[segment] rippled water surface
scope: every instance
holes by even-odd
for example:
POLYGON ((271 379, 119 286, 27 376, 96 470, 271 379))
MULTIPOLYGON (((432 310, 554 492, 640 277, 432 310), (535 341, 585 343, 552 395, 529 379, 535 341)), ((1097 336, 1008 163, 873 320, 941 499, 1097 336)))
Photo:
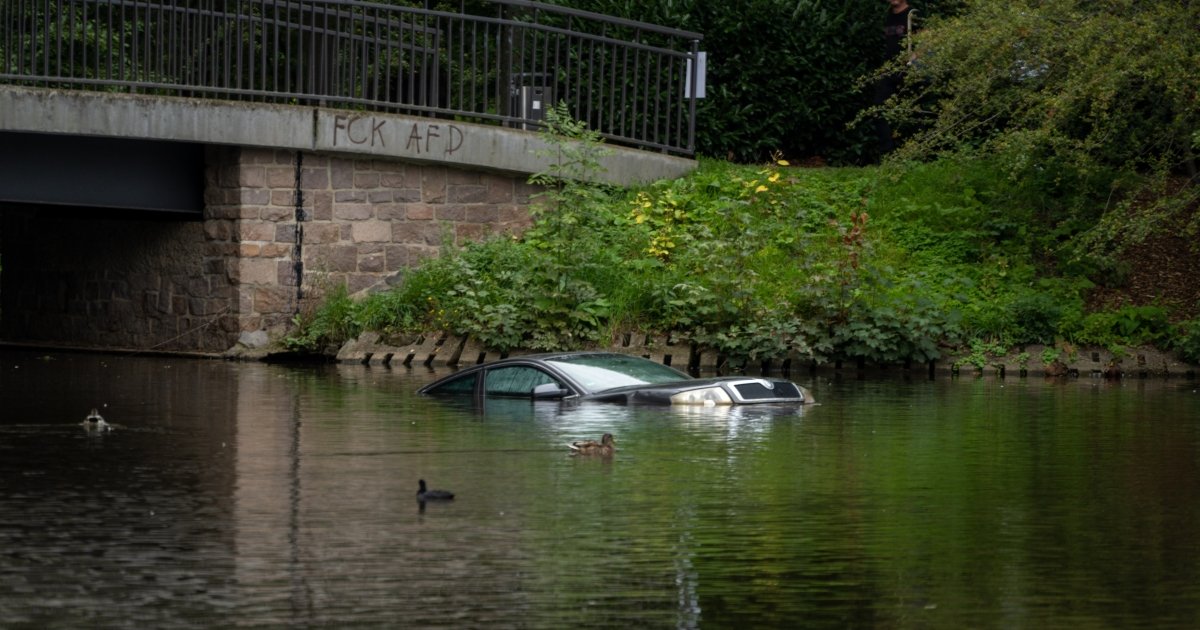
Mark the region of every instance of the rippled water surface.
POLYGON ((436 375, 429 371, 341 366, 292 366, 8 350, 0 354, 0 628, 341 627, 581 627, 1200 628, 1200 393, 1186 380, 892 379, 792 375, 823 403, 803 410, 755 408, 698 411, 507 401, 479 409, 418 397, 413 391, 436 375), (620 450, 610 461, 571 458, 565 443, 613 432, 620 450), (419 505, 414 497, 418 478, 458 494, 454 502, 419 505), (94 406, 118 429, 91 435, 79 424, 94 406))

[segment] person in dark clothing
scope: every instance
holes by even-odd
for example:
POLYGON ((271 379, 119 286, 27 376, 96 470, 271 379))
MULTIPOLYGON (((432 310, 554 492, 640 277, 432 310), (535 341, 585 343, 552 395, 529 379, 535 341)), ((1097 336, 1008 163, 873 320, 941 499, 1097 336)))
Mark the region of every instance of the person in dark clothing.
MULTIPOLYGON (((906 0, 888 0, 890 7, 884 24, 884 48, 886 60, 890 62, 900 55, 905 46, 911 25, 911 15, 913 10, 906 0)), ((890 73, 880 78, 876 85, 875 104, 880 106, 899 89, 903 80, 902 73, 890 73)), ((887 120, 880 116, 877 121, 877 131, 881 156, 895 149, 895 140, 892 129, 887 120)))

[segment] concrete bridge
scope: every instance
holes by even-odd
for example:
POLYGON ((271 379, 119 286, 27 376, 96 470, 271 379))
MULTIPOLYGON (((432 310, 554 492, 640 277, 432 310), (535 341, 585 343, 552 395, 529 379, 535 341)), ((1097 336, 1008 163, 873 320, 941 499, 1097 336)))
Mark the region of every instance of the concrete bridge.
MULTIPOLYGON (((631 66, 649 82, 649 63, 676 68, 669 95, 647 92, 607 111, 599 103, 615 93, 593 91, 605 81, 629 89, 611 68, 624 44, 650 60, 651 47, 611 39, 616 27, 676 38, 668 29, 615 20, 602 38, 582 30, 564 33, 554 19, 563 10, 531 2, 498 2, 499 19, 335 0, 280 3, 269 0, 239 2, 237 12, 187 12, 130 1, 124 17, 139 25, 110 32, 131 40, 111 48, 131 57, 105 73, 95 60, 113 56, 97 49, 89 55, 90 43, 71 40, 75 22, 103 23, 123 0, 84 1, 67 8, 53 1, 0 8, 0 71, 0 175, 0 342, 221 354, 242 339, 280 335, 307 303, 338 284, 354 292, 382 289, 401 281, 405 270, 452 244, 525 229, 536 191, 525 181, 556 158, 536 130, 548 96, 560 96, 611 143, 604 177, 620 184, 681 176, 693 167, 689 145, 694 113, 695 75, 695 33, 685 53, 661 47, 658 59, 631 66), (613 49, 592 60, 600 65, 513 90, 513 78, 533 75, 529 68, 549 66, 554 37, 572 60, 602 44, 613 49), (465 41, 466 25, 478 21, 504 37, 465 41), (262 54, 257 68, 245 58, 280 41, 308 42, 262 54), (480 75, 495 75, 480 90, 500 97, 479 96, 463 84, 480 75), (407 47, 423 56, 423 66, 384 53, 407 47), (207 72, 173 59, 194 57, 203 51, 207 72), (413 33, 441 39, 416 47, 413 33), (365 70, 348 81, 343 63, 365 70), (455 67, 429 70, 430 56, 450 65, 455 67), (265 60, 291 57, 277 68, 265 69, 265 60), (479 51, 495 38, 503 43, 496 51, 479 51), (518 48, 512 37, 543 44, 518 48), (189 42, 187 34, 206 30, 211 34, 189 42), (281 82, 280 73, 295 75, 295 83, 281 82), (222 50, 213 31, 227 34, 222 50), (434 87, 403 90, 406 82, 434 87), (397 62, 382 70, 381 58, 397 62)), ((573 11, 574 23, 607 18, 573 11)))

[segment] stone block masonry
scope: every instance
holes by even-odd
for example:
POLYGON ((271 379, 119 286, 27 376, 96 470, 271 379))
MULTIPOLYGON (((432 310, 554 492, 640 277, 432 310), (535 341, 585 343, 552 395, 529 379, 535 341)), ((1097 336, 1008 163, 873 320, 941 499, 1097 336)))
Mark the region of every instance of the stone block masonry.
POLYGON ((229 273, 236 290, 240 331, 266 330, 276 336, 284 331, 297 311, 311 307, 327 290, 344 285, 353 295, 386 288, 400 281, 404 271, 437 254, 445 243, 459 245, 496 234, 518 234, 530 224, 529 206, 536 191, 522 176, 463 170, 441 165, 273 149, 231 148, 215 149, 209 172, 208 233, 227 237, 239 254, 229 273))
POLYGON ((208 234, 210 226, 198 221, 158 220, 144 216, 114 216, 98 210, 50 210, 27 207, 0 210, 0 248, 4 263, 0 301, 0 339, 24 343, 95 348, 221 353, 236 341, 241 329, 226 268, 237 254, 229 245, 228 234, 208 234))
POLYGON ((54 210, 43 207, 0 206, 0 252, 3 256, 3 289, 0 294, 0 339, 31 344, 110 349, 222 353, 234 347, 243 333, 262 331, 276 339, 285 334, 298 310, 310 308, 329 290, 344 284, 354 294, 384 289, 398 282, 404 271, 437 254, 445 242, 459 245, 494 234, 519 233, 530 224, 529 206, 536 189, 524 183, 526 177, 364 156, 329 155, 295 150, 209 146, 206 150, 203 220, 181 220, 94 208, 54 210))

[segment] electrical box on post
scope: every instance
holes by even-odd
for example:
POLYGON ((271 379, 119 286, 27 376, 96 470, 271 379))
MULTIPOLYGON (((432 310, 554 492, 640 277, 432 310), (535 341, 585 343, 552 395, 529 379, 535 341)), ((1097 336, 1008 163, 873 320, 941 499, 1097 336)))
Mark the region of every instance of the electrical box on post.
POLYGON ((518 106, 517 110, 525 121, 521 125, 522 129, 532 130, 539 129, 543 126, 533 121, 541 121, 545 120, 547 108, 553 106, 553 89, 548 86, 522 86, 519 91, 518 98, 518 106))

